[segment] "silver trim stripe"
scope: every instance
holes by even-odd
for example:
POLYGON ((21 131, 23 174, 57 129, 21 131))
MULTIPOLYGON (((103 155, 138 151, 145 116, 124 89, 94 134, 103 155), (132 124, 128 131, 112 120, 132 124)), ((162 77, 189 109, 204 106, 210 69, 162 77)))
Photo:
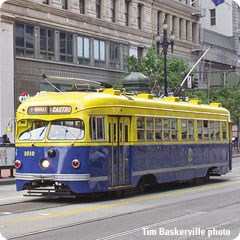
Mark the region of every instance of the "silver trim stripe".
POLYGON ((25 173, 27 174, 16 173, 15 175, 15 179, 18 180, 28 180, 32 181, 37 180, 41 180, 58 181, 89 181, 90 179, 90 174, 31 174, 25 173))
POLYGON ((171 168, 165 168, 149 170, 141 171, 137 171, 133 172, 132 176, 141 176, 147 174, 153 174, 164 173, 172 171, 188 170, 193 169, 198 169, 205 168, 216 167, 225 166, 229 164, 227 163, 210 163, 212 164, 195 165, 186 166, 171 168))
POLYGON ((26 174, 16 173, 15 176, 16 180, 27 180, 32 181, 37 180, 62 181, 90 181, 94 182, 101 181, 106 181, 108 180, 108 176, 90 177, 90 174, 26 174))

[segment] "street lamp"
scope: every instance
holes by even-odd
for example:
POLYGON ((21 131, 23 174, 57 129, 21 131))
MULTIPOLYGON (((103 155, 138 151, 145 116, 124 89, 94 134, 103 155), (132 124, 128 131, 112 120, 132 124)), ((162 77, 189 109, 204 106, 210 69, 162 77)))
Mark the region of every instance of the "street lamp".
POLYGON ((157 52, 159 55, 160 45, 162 45, 163 52, 164 56, 164 96, 168 96, 167 85, 167 54, 169 44, 171 47, 171 51, 173 54, 174 39, 175 37, 172 31, 171 32, 170 37, 170 41, 168 40, 167 31, 168 26, 166 22, 166 20, 164 20, 163 27, 163 38, 161 42, 161 38, 158 32, 158 34, 156 37, 157 48, 157 52))

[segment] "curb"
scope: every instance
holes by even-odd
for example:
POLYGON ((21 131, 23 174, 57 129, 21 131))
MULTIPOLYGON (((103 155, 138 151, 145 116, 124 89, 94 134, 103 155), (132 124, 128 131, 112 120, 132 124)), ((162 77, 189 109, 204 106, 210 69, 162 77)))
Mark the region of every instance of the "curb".
POLYGON ((0 181, 0 185, 10 185, 15 184, 16 180, 15 182, 15 178, 1 178, 0 181))

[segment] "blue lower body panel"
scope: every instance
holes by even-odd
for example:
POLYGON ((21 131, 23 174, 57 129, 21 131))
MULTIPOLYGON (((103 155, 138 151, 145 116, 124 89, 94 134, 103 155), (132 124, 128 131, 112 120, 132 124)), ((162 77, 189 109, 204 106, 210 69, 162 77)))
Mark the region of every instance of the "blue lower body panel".
POLYGON ((221 174, 226 174, 229 170, 229 145, 225 143, 214 143, 208 144, 201 143, 197 144, 180 144, 162 145, 164 144, 140 145, 119 147, 117 154, 113 151, 112 146, 84 147, 85 146, 73 147, 17 147, 17 159, 22 162, 22 167, 16 170, 16 178, 17 190, 22 190, 26 188, 32 188, 51 185, 55 186, 62 185, 66 186, 74 193, 106 192, 112 187, 121 187, 125 185, 129 187, 136 187, 139 181, 142 176, 150 175, 154 176, 158 183, 178 181, 183 181, 206 176, 209 170, 215 168, 221 174), (44 170, 40 164, 43 158, 50 161, 50 167, 44 170), (74 169, 72 166, 72 160, 77 159, 81 162, 80 168, 74 169), (56 153, 55 157, 49 157, 48 154, 49 149, 54 149, 56 153), (115 159, 112 159, 113 155, 115 159))

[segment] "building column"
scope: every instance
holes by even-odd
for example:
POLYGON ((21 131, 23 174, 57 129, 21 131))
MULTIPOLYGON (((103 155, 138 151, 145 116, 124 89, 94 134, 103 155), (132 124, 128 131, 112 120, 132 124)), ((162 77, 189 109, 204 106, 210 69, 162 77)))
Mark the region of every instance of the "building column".
POLYGON ((164 12, 160 12, 159 27, 159 34, 161 35, 163 32, 163 24, 165 20, 166 14, 164 12))
POLYGON ((196 25, 195 32, 196 39, 195 40, 196 45, 197 44, 201 43, 202 40, 200 38, 200 24, 197 23, 196 25))
POLYGON ((180 18, 176 17, 174 19, 174 34, 176 39, 179 39, 179 26, 180 22, 179 24, 179 19, 180 18))
MULTIPOLYGON (((12 118, 11 124, 15 125, 13 117, 15 117, 14 102, 14 73, 14 48, 13 50, 14 42, 14 32, 13 34, 14 28, 14 18, 7 16, 2 15, 0 18, 0 64, 1 68, 0 75, 0 135, 2 136, 6 131, 6 126, 10 118, 12 118)), ((14 131, 8 134, 11 142, 14 142, 14 131)))
POLYGON ((192 22, 188 21, 187 22, 187 41, 192 42, 192 37, 193 39, 192 32, 192 22))
POLYGON ((185 19, 181 19, 181 23, 180 21, 181 25, 180 23, 181 33, 181 37, 180 35, 181 40, 186 41, 186 20, 185 19))
POLYGON ((172 31, 173 27, 173 16, 172 15, 168 15, 167 21, 168 27, 167 32, 168 30, 168 35, 170 35, 172 31))

